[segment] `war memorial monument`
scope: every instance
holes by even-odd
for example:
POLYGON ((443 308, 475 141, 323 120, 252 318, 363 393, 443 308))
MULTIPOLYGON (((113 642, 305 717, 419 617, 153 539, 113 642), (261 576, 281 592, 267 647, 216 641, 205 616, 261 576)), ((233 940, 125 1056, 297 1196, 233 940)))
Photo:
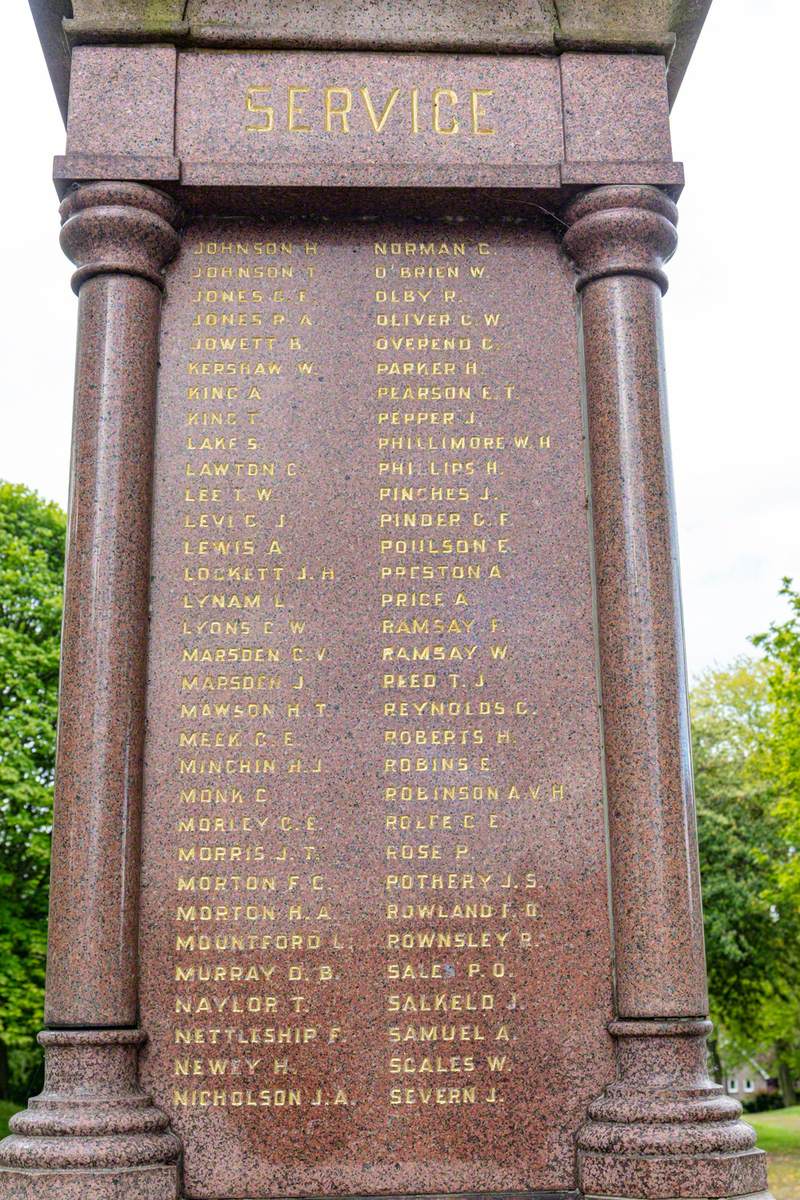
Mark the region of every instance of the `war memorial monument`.
POLYGON ((670 151, 669 111, 711 0, 30 0, 68 133, 53 170, 79 314, 44 1050, 46 1082, 0 1147, 0 1200, 259 1200, 294 1197, 687 1200, 766 1195, 765 1159, 737 1104, 706 1072, 707 1002, 661 320, 684 174, 670 151))

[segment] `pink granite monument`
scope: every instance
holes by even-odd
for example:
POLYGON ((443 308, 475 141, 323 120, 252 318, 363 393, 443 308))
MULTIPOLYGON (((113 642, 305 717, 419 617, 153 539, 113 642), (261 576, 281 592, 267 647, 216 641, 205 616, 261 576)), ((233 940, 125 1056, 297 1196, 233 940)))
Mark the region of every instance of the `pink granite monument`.
POLYGON ((720 1199, 767 1194, 764 1160, 738 1106, 706 1073, 707 1002, 660 311, 683 177, 670 152, 669 110, 710 0, 392 3, 30 0, 68 132, 54 171, 79 318, 45 1030, 46 1082, 0 1147, 0 1200, 266 1200, 269 1196, 720 1199))

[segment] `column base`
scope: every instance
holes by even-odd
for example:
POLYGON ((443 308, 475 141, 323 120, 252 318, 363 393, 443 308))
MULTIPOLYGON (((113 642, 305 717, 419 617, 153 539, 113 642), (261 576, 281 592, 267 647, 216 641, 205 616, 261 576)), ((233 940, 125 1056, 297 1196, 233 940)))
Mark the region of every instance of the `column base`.
POLYGON ((10 1122, 11 1135, 0 1144, 0 1200, 176 1200, 179 1195, 180 1142, 170 1130, 168 1118, 138 1086, 138 1049, 146 1037, 140 1030, 111 1030, 46 1031, 38 1036, 45 1050, 45 1085, 42 1094, 31 1099, 27 1110, 15 1115, 10 1122))
POLYGON ((96 1171, 92 1170, 80 1171, 52 1170, 48 1171, 0 1169, 0 1195, 3 1200, 175 1200, 179 1196, 177 1170, 173 1166, 96 1171))
POLYGON ((729 1200, 741 1197, 755 1196, 772 1199, 768 1190, 758 1188, 759 1182, 766 1184, 765 1156, 762 1151, 755 1150, 741 1155, 685 1156, 670 1155, 641 1157, 623 1156, 579 1155, 579 1168, 585 1198, 640 1200, 729 1200))
POLYGON ((577 1134, 579 1186, 585 1197, 624 1198, 628 1200, 722 1200, 732 1197, 767 1196, 766 1155, 755 1148, 756 1132, 741 1120, 742 1107, 707 1076, 706 1039, 712 1025, 706 1020, 626 1020, 613 1022, 609 1030, 616 1039, 619 1077, 589 1109, 589 1120, 577 1134))

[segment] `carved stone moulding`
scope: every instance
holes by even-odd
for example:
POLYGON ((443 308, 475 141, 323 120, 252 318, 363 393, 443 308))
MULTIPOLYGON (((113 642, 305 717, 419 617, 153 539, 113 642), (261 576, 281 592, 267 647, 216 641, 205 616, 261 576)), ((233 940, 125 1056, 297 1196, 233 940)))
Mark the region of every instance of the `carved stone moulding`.
POLYGON ((588 191, 571 203, 565 214, 569 226, 564 239, 565 248, 578 267, 577 287, 580 291, 591 280, 620 275, 640 275, 657 283, 663 294, 669 284, 663 267, 674 252, 677 242, 677 207, 663 191, 651 186, 609 186, 588 191))
POLYGON ((741 1120, 741 1105, 708 1077, 706 1039, 712 1028, 710 1021, 698 1020, 616 1021, 609 1026, 617 1049, 618 1079, 589 1107, 589 1119, 578 1134, 579 1180, 586 1196, 669 1198, 720 1198, 760 1193, 766 1190, 766 1157, 755 1148, 756 1132, 741 1120))
POLYGON ((120 273, 140 276, 163 287, 162 267, 177 251, 179 239, 174 227, 178 217, 178 208, 173 200, 159 191, 133 183, 90 183, 71 192, 61 204, 62 228, 60 238, 62 249, 78 267, 71 282, 76 293, 83 282, 95 275, 107 273, 120 273))
POLYGON ((168 1118, 138 1086, 137 1059, 145 1034, 133 1029, 45 1031, 38 1036, 45 1053, 45 1080, 43 1092, 30 1100, 28 1109, 15 1115, 10 1122, 11 1136, 0 1144, 0 1192, 5 1200, 102 1200, 175 1200, 178 1194, 179 1141, 169 1129, 168 1118))
POLYGON ((647 0, 579 0, 557 3, 552 0, 530 0, 498 5, 492 0, 442 0, 434 5, 418 0, 399 5, 392 0, 345 4, 321 2, 300 6, 292 0, 278 0, 269 6, 258 0, 223 3, 213 0, 72 0, 29 0, 59 102, 66 118, 70 68, 69 45, 92 43, 136 43, 165 41, 177 44, 322 49, 442 50, 471 52, 556 53, 569 49, 620 50, 657 54, 667 59, 670 102, 675 98, 712 0, 647 0))

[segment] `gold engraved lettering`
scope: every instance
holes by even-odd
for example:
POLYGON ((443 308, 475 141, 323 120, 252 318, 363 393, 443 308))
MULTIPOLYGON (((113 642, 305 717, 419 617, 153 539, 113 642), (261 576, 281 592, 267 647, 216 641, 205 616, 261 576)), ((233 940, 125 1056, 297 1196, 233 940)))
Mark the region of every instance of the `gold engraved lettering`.
POLYGON ((311 126, 298 123, 297 118, 303 115, 300 107, 297 101, 297 97, 306 94, 310 91, 310 87, 290 85, 288 89, 287 124, 289 132, 311 132, 311 126))
POLYGON ((271 132, 274 127, 274 114, 271 106, 258 103, 261 96, 266 96, 270 91, 270 86, 255 86, 247 89, 246 96, 246 107, 248 112, 263 114, 263 124, 250 124, 246 127, 248 132, 271 132))
MULTIPOLYGON (((293 84, 285 88, 285 127, 289 133, 349 134, 359 132, 382 134, 386 131, 421 133, 424 125, 439 136, 465 135, 475 137, 495 136, 496 130, 488 122, 486 102, 496 94, 493 89, 471 88, 466 98, 451 87, 443 86, 424 90, 415 85, 406 89, 400 86, 391 87, 382 106, 376 104, 368 86, 353 87, 339 84, 325 84, 318 90, 310 86, 293 84), (311 111, 305 109, 306 97, 311 111), (465 105, 469 110, 469 117, 464 113, 465 105), (361 102, 354 107, 354 97, 361 102)), ((284 105, 284 97, 274 98, 272 85, 252 85, 245 90, 245 113, 259 115, 260 121, 245 124, 247 134, 277 132, 275 107, 284 105)))
POLYGON ((495 131, 492 127, 481 127, 480 120, 487 115, 481 101, 482 97, 490 97, 494 95, 494 91, 489 89, 472 89, 470 106, 471 112, 472 132, 478 136, 483 136, 494 135, 495 131))
POLYGON ((339 119, 341 132, 349 133, 348 115, 352 107, 352 94, 350 89, 345 87, 326 87, 324 94, 325 130, 329 134, 333 129, 334 119, 339 119), (337 106, 334 102, 337 97, 340 101, 337 106))
POLYGON ((457 94, 452 89, 442 88, 436 88, 433 93, 433 128, 435 133, 443 135, 452 135, 458 133, 459 125, 457 117, 453 115, 450 124, 445 126, 441 125, 441 105, 444 100, 454 107, 458 102, 457 94))
POLYGON ((382 133, 394 105, 400 93, 400 89, 396 87, 391 90, 383 110, 379 117, 375 111, 367 87, 361 87, 359 90, 373 129, 377 133, 382 133))

